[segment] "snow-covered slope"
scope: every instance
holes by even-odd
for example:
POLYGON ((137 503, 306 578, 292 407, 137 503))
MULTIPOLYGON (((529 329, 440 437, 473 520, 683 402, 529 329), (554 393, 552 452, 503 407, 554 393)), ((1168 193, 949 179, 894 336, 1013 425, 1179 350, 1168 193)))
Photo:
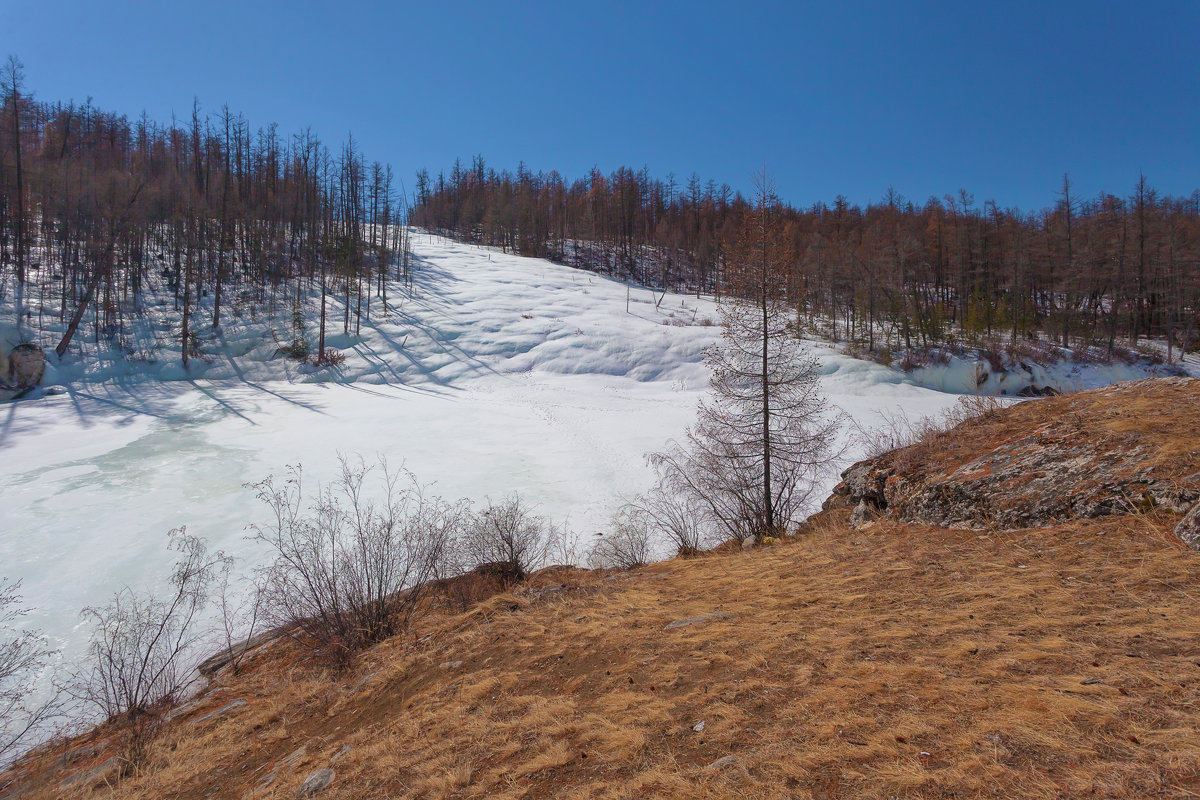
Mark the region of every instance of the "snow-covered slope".
MULTIPOLYGON (((160 586, 173 559, 165 547, 167 530, 182 525, 252 566, 258 555, 244 537, 244 525, 264 517, 247 483, 302 463, 308 485, 334 477, 338 453, 382 456, 407 467, 446 498, 498 496, 517 490, 557 521, 566 521, 585 544, 626 496, 647 488, 650 477, 642 456, 683 431, 708 383, 702 351, 720 335, 712 302, 678 295, 662 297, 581 271, 421 235, 414 240, 418 269, 413 297, 391 285, 386 317, 376 299, 359 337, 341 334, 341 307, 330 307, 330 344, 347 355, 340 369, 315 371, 276 354, 280 330, 287 332, 288 308, 272 321, 234 318, 202 345, 208 356, 186 375, 178 365, 177 345, 151 314, 139 335, 147 344, 142 362, 76 357, 50 365, 46 382, 63 386, 66 392, 0 406, 0 574, 23 579, 25 600, 37 609, 25 622, 46 630, 67 659, 78 654, 87 633, 77 627, 81 607, 104 602, 120 585, 160 586)), ((824 386, 833 402, 867 424, 899 406, 913 419, 954 404, 955 396, 915 386, 902 373, 815 345, 823 354, 824 386)))

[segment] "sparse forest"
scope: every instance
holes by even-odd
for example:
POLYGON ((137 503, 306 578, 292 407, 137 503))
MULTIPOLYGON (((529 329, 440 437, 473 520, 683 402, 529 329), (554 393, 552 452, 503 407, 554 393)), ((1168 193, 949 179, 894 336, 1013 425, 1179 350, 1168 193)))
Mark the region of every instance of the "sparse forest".
POLYGON ((64 356, 78 336, 123 347, 131 358, 139 352, 128 331, 131 320, 147 309, 148 297, 167 298, 183 363, 196 354, 201 333, 216 330, 231 313, 267 311, 293 317, 298 328, 311 316, 319 327, 314 353, 302 338, 282 343, 288 354, 326 364, 325 329, 339 324, 348 333, 372 313, 372 298, 387 307, 385 278, 404 279, 408 268, 403 199, 397 196, 390 167, 367 161, 352 139, 334 152, 308 130, 288 138, 273 124, 257 128, 227 107, 206 114, 195 101, 188 119, 161 124, 142 116, 135 120, 85 104, 36 101, 27 87, 21 63, 11 56, 2 71, 3 104, 0 108, 0 301, 10 292, 14 319, 0 320, 0 324, 16 327, 19 340, 36 342, 64 356), (327 297, 334 293, 344 302, 342 320, 327 319, 327 297))
MULTIPOLYGON (((880 202, 859 207, 842 197, 804 209, 784 205, 778 238, 787 251, 774 278, 806 321, 822 324, 833 339, 854 341, 869 351, 1039 339, 1067 346, 1092 346, 1111 356, 1118 347, 1136 346, 1148 337, 1165 339, 1171 358, 1196 344, 1200 300, 1200 190, 1182 198, 1161 196, 1143 176, 1126 196, 1079 197, 1066 176, 1048 208, 1036 211, 1002 208, 992 201, 979 202, 967 191, 915 203, 892 191, 880 202)), ((729 275, 730 255, 751 204, 739 193, 693 175, 685 181, 653 179, 647 171, 622 167, 608 176, 596 169, 583 178, 569 182, 557 172, 497 171, 477 156, 468 167, 458 161, 448 175, 418 172, 412 219, 418 225, 525 255, 538 256, 664 288, 721 294, 737 291, 729 275)))

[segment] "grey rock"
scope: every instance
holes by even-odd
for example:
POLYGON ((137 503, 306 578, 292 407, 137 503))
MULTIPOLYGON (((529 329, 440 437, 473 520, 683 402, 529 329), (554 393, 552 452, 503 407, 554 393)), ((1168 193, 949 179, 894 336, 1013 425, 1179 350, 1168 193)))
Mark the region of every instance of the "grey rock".
POLYGON ((204 676, 210 676, 243 654, 264 644, 279 638, 286 632, 281 628, 258 634, 230 647, 224 648, 204 661, 197 667, 197 671, 204 676))
POLYGON ((334 755, 330 757, 329 762, 331 764, 335 763, 352 750, 351 745, 345 745, 337 751, 334 755))
POLYGON ((713 761, 704 768, 704 772, 710 772, 708 773, 718 772, 738 762, 738 757, 733 755, 728 755, 713 761))
POLYGON ((247 701, 242 698, 238 698, 211 712, 193 721, 192 725, 197 725, 213 719, 218 718, 247 705, 247 701))
POLYGON ((277 768, 283 768, 290 769, 296 765, 307 753, 307 745, 303 745, 281 760, 277 768))
POLYGON ((665 626, 664 630, 672 629, 710 621, 714 620, 731 618, 731 614, 720 612, 716 612, 711 614, 676 620, 669 623, 665 626))
POLYGON ((305 798, 312 797, 330 786, 336 776, 335 770, 328 768, 315 771, 308 776, 300 788, 297 794, 297 798, 305 798))
POLYGON ((1200 551, 1200 503, 1197 503, 1186 515, 1174 529, 1174 533, 1193 550, 1200 551))
POLYGON ((842 481, 834 488, 833 493, 823 504, 823 510, 857 504, 866 501, 875 508, 886 508, 885 488, 887 480, 894 472, 889 460, 880 457, 856 463, 841 473, 842 481))
POLYGON ((858 529, 867 526, 879 517, 882 512, 872 501, 864 498, 855 506, 848 521, 851 528, 858 529))
POLYGON ((705 721, 701 720, 695 724, 692 728, 693 731, 697 733, 704 732, 706 725, 705 721))
POLYGON ((260 780, 254 790, 248 793, 248 795, 265 790, 274 783, 280 771, 285 769, 290 770, 307 754, 307 745, 303 745, 279 761, 271 771, 260 780))
POLYGON ((190 712, 202 702, 199 698, 185 703, 169 710, 162 719, 166 722, 170 722, 190 712))
POLYGON ((454 669, 458 668, 462 666, 464 662, 460 660, 455 660, 451 661, 447 661, 440 664, 439 668, 443 670, 454 669))
POLYGON ((71 775, 61 782, 60 788, 65 789, 77 786, 91 787, 100 784, 111 784, 120 778, 122 761, 118 756, 114 756, 99 765, 88 770, 71 775))

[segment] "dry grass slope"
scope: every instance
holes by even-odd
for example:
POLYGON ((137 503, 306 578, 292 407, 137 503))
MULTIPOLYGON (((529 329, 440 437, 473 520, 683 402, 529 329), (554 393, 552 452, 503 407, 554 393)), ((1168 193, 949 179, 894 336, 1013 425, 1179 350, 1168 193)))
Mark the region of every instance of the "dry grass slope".
MULTIPOLYGON (((1170 534, 1178 514, 1109 517, 1017 532, 948 531, 886 522, 852 533, 841 510, 823 514, 797 537, 772 547, 679 560, 624 573, 557 572, 460 612, 447 602, 422 618, 412 638, 377 645, 348 674, 329 674, 296 642, 267 648, 153 744, 144 767, 111 788, 36 789, 31 796, 75 798, 294 798, 303 778, 349 745, 323 798, 701 798, 1198 797, 1200 788, 1200 559, 1170 534), (234 698, 247 698, 247 706, 196 726, 188 723, 234 698), (730 615, 667 630, 668 622, 717 613, 730 615)), ((1061 413, 1062 398, 1027 404, 1061 413)), ((1119 414, 1099 423, 1119 428, 1129 423, 1119 414)), ((26 766, 35 773, 52 759, 26 766)))

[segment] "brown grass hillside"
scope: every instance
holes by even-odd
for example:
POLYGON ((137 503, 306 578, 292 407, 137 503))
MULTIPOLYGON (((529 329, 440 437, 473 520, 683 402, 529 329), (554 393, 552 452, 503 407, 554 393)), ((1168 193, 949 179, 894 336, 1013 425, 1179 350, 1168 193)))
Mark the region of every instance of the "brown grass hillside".
MULTIPOLYGON (((464 613, 439 602, 409 636, 367 651, 349 673, 331 674, 313 654, 291 640, 259 650, 241 675, 221 675, 198 706, 166 727, 137 772, 115 783, 60 789, 62 759, 45 753, 25 763, 15 790, 33 798, 294 798, 307 774, 330 765, 337 774, 323 798, 727 798, 1200 797, 1200 558, 1170 534, 1180 515, 1163 512, 1067 522, 1052 527, 1010 532, 952 531, 881 521, 864 531, 849 530, 844 509, 824 514, 794 538, 757 550, 714 553, 621 573, 558 572, 539 575, 528 586, 490 598, 464 613), (236 698, 248 703, 214 720, 194 721, 236 698), (709 618, 674 628, 669 623, 696 616, 709 618)), ((100 745, 69 768, 75 773, 112 756, 118 733, 103 728, 91 736, 100 745)), ((1062 398, 1023 404, 1021 416, 1041 407, 1060 415, 1062 398)), ((1099 423, 1109 427, 1128 425, 1117 415, 1099 423)))

